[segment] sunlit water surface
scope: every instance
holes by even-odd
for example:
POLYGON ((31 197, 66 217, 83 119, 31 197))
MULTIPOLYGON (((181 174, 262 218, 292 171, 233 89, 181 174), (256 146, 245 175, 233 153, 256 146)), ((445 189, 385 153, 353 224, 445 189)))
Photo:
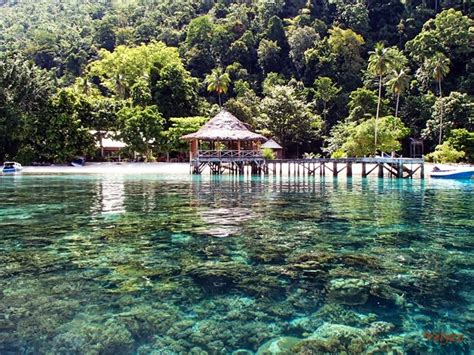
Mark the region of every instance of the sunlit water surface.
POLYGON ((249 354, 277 348, 295 353, 347 352, 352 353, 470 353, 474 322, 473 265, 474 208, 473 183, 468 181, 331 180, 282 181, 276 180, 155 176, 21 176, 0 176, 0 354, 63 353, 119 354, 140 353, 249 354), (446 334, 448 338, 435 338, 435 334, 446 334))

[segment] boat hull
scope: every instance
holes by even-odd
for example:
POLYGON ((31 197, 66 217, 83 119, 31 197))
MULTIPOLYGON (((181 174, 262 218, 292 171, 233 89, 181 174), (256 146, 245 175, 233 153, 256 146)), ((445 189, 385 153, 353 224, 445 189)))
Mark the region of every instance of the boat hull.
POLYGON ((6 168, 2 169, 2 172, 8 174, 15 173, 21 171, 21 169, 11 168, 12 169, 8 168, 4 169, 6 168))
POLYGON ((455 170, 445 171, 439 171, 431 172, 430 174, 431 178, 442 179, 471 179, 474 175, 474 168, 472 169, 455 170))

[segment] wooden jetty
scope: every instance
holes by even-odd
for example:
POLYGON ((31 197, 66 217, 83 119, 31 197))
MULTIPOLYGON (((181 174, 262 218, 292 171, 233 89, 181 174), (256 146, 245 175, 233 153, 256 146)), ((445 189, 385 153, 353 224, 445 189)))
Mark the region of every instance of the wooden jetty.
POLYGON ((366 178, 373 172, 377 172, 377 176, 382 178, 386 175, 396 178, 413 178, 417 172, 421 178, 424 178, 424 159, 381 157, 365 157, 363 158, 343 158, 339 159, 327 158, 299 159, 277 160, 271 160, 265 161, 264 168, 264 173, 283 176, 284 165, 286 166, 287 176, 295 175, 298 176, 314 176, 318 175, 323 177, 327 175, 337 177, 344 172, 347 177, 353 177, 353 167, 357 164, 361 165, 361 177, 366 178))
MULTIPOLYGON (((208 167, 211 174, 216 175, 227 173, 238 175, 250 174, 254 175, 293 176, 322 176, 331 175, 336 177, 343 173, 352 178, 355 164, 361 164, 361 176, 366 177, 376 172, 379 177, 386 175, 397 178, 413 178, 416 172, 424 179, 424 164, 423 159, 400 158, 383 155, 382 157, 333 159, 327 158, 305 159, 283 159, 269 160, 265 159, 262 149, 262 143, 270 141, 265 137, 250 131, 246 125, 226 110, 222 110, 219 114, 212 118, 196 132, 186 135, 180 138, 189 142, 191 174, 202 174, 208 167)), ((275 141, 270 147, 281 148, 275 141)))
POLYGON ((249 174, 253 175, 309 177, 318 175, 322 177, 329 176, 337 177, 343 174, 347 177, 353 177, 353 167, 357 164, 361 165, 360 176, 364 178, 372 174, 382 178, 386 176, 396 178, 413 178, 417 173, 420 178, 424 179, 424 160, 417 158, 370 157, 364 158, 345 158, 339 159, 325 158, 303 159, 289 159, 267 160, 257 151, 199 151, 191 161, 191 173, 200 175, 208 166, 211 174, 216 175, 227 173, 240 175, 249 174))

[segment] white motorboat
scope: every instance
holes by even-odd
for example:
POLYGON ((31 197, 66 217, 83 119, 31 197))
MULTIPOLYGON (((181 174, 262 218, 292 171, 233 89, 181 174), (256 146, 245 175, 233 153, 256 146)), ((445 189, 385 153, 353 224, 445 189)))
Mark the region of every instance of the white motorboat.
POLYGON ((21 171, 23 168, 21 164, 17 162, 5 162, 3 166, 2 171, 4 173, 15 173, 21 171))

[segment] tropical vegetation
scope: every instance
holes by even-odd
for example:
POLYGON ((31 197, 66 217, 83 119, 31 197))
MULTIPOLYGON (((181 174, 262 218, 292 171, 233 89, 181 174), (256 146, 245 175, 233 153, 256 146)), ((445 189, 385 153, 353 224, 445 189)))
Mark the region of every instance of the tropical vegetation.
POLYGON ((474 129, 474 46, 474 4, 462 0, 440 1, 351 0, 243 1, 205 0, 99 1, 6 0, 0 3, 0 160, 16 159, 22 162, 62 162, 80 154, 93 155, 98 137, 94 132, 110 132, 148 160, 186 150, 188 146, 179 140, 179 135, 195 129, 223 106, 255 130, 274 138, 283 145, 286 156, 302 156, 304 152, 337 156, 370 155, 383 151, 409 152, 408 137, 423 138, 426 152, 450 147, 465 154, 458 159, 473 159, 466 145, 453 143, 461 130, 471 136, 474 129))

